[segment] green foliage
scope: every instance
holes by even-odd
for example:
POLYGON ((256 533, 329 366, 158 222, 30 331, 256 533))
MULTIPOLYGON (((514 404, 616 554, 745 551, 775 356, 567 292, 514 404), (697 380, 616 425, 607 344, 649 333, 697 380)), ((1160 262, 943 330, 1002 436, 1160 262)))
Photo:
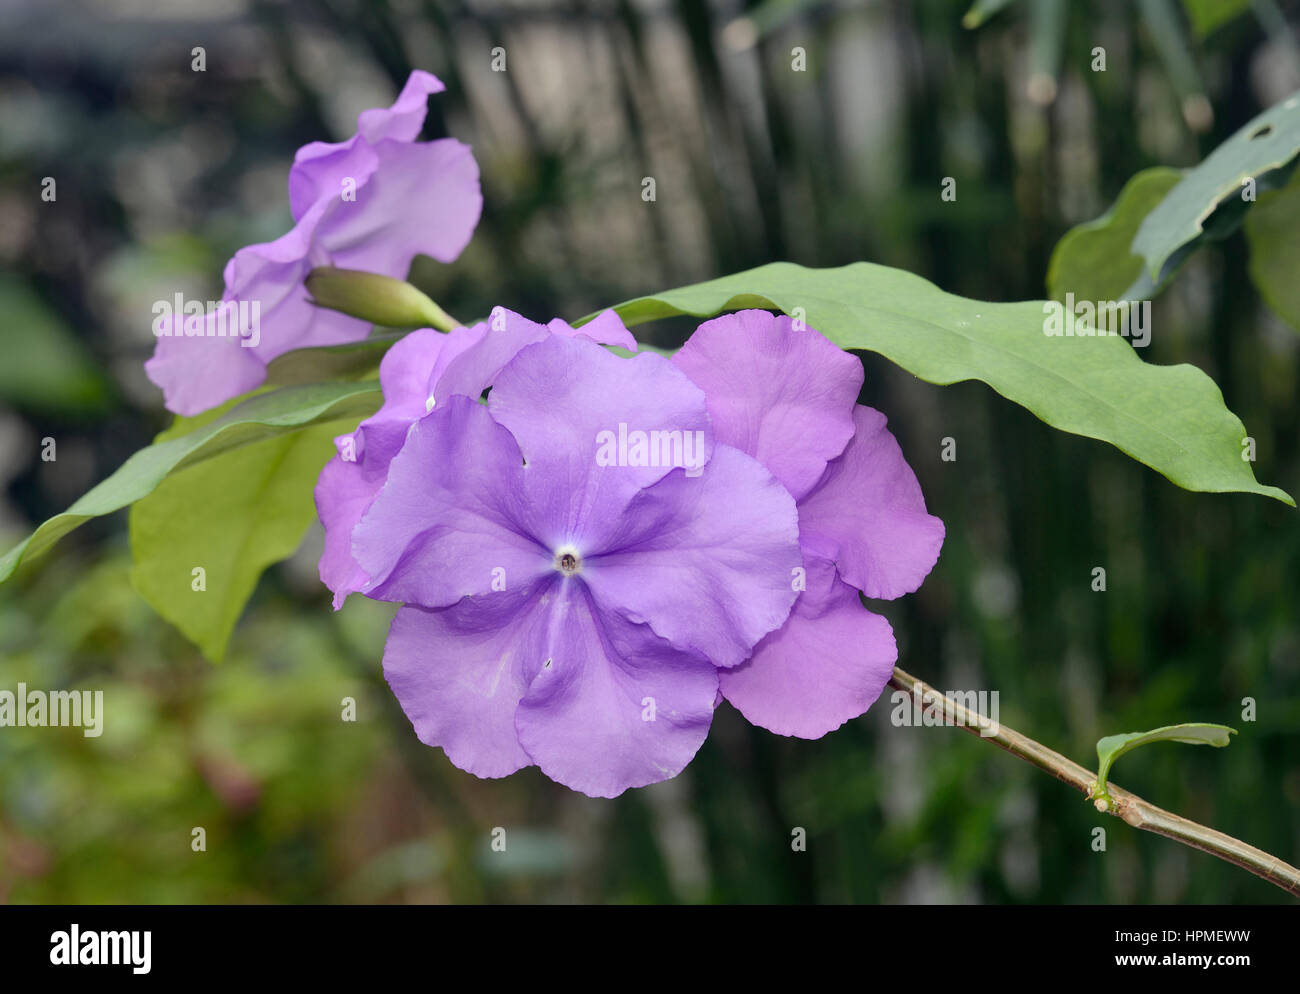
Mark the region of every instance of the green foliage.
MULTIPOLYGON (((369 5, 363 32, 342 4, 305 0, 241 31, 207 73, 179 73, 164 59, 136 64, 128 98, 106 105, 103 81, 121 75, 115 52, 167 47, 166 24, 129 16, 113 26, 126 50, 68 38, 83 73, 63 72, 64 50, 27 53, 45 82, 0 93, 6 158, 4 260, 56 307, 101 360, 138 371, 140 357, 103 329, 139 321, 156 295, 217 288, 221 262, 242 245, 278 237, 290 222, 287 209, 248 212, 249 190, 283 189, 283 168, 306 138, 347 138, 337 101, 363 106, 327 78, 250 79, 239 67, 268 57, 292 67, 301 32, 328 39, 365 78, 401 87, 412 53, 390 43, 417 28, 433 45, 413 55, 449 83, 438 99, 456 136, 472 144, 493 192, 472 246, 454 267, 418 259, 412 279, 456 315, 485 314, 497 302, 539 319, 783 257, 816 267, 869 258, 905 267, 965 296, 1021 301, 1041 294, 1043 261, 1082 198, 1105 204, 1147 163, 1197 161, 1136 4, 1073 4, 1064 68, 1085 85, 1047 116, 1023 109, 1027 4, 966 33, 950 5, 827 3, 778 30, 764 57, 735 73, 712 6, 688 0, 649 20, 636 2, 556 18, 554 2, 515 9, 508 24, 469 5, 369 5), (462 41, 505 32, 555 66, 574 39, 603 57, 564 63, 560 96, 595 99, 581 115, 465 85, 462 41), (210 128, 178 130, 177 108, 212 107, 213 92, 240 95, 219 107, 221 147, 166 172, 170 191, 140 184, 135 155, 166 163, 210 128), (105 280, 119 258, 166 230, 205 246, 204 259, 166 245, 164 278, 131 268, 106 307, 105 280), (627 195, 628 168, 674 163, 671 204, 662 177, 657 208, 627 195), (662 127, 688 110, 747 107, 761 94, 762 115, 730 115, 729 126, 662 127), (35 179, 58 173, 61 198, 33 225, 23 220, 35 179), (905 51, 940 52, 897 75, 863 40, 905 51), (813 52, 802 101, 782 48, 787 40, 813 52), (1109 72, 1086 71, 1097 15, 1106 21, 1109 72), (960 176, 961 201, 940 205, 933 191, 947 173, 960 176), (729 71, 681 73, 686 46, 729 71), (864 91, 881 107, 880 130, 862 131, 864 91), (69 230, 106 260, 102 267, 65 248, 69 230)), ((751 728, 725 703, 699 756, 677 780, 596 806, 529 771, 495 782, 470 777, 417 741, 378 669, 390 606, 355 597, 333 615, 310 563, 288 562, 259 588, 223 666, 209 666, 133 592, 122 540, 74 545, 0 586, 0 685, 103 688, 110 707, 103 739, 84 740, 77 730, 8 729, 0 737, 0 900, 12 903, 642 901, 1260 904, 1289 898, 1243 871, 1144 832, 1112 832, 1104 859, 1085 849, 1096 815, 1058 782, 955 729, 895 729, 886 700, 820 742, 785 740, 751 728), (575 842, 577 863, 502 879, 482 849, 496 824, 575 842), (359 722, 339 722, 342 695, 357 697, 359 722), (208 852, 190 852, 191 826, 208 827, 208 852), (790 826, 807 827, 809 850, 790 852, 790 826)), ((1300 673, 1295 666, 1300 541, 1292 512, 1273 502, 1189 494, 1133 469, 1114 449, 1062 435, 975 384, 936 391, 871 356, 864 400, 887 412, 907 451, 951 425, 962 430, 960 463, 914 462, 929 504, 947 523, 944 557, 918 594, 886 606, 906 659, 944 686, 1001 688, 1004 721, 1080 757, 1110 728, 1149 728, 1152 715, 1217 714, 1244 695, 1261 701, 1257 722, 1227 750, 1150 750, 1123 775, 1134 790, 1272 852, 1293 853, 1300 808, 1300 673), (1109 566, 1108 593, 1088 591, 1088 567, 1109 566)), ((1279 481, 1297 480, 1297 355, 1264 336, 1249 288, 1223 246, 1209 243, 1194 304, 1158 342, 1203 365, 1253 432, 1279 481)), ((1219 120, 1241 123, 1256 99, 1249 76, 1226 67, 1257 64, 1264 38, 1246 23, 1213 39, 1223 70, 1205 76, 1219 120)), ((61 432, 59 464, 43 466, 20 446, 4 518, 37 522, 75 497, 61 432)), ((271 385, 371 376, 388 342, 289 353, 271 365, 271 385)), ((113 414, 67 425, 68 440, 108 454, 151 416, 155 395, 124 394, 113 414)), ((34 408, 4 413, 37 438, 48 432, 34 408)), ((23 387, 22 342, 3 372, 23 387)))
POLYGON ((1243 224, 1250 249, 1250 278, 1268 305, 1294 328, 1300 328, 1300 243, 1294 234, 1300 223, 1300 175, 1293 153, 1300 145, 1300 94, 1252 121, 1196 168, 1186 172, 1160 166, 1141 171, 1128 180, 1112 208, 1098 218, 1072 228, 1055 246, 1046 277, 1050 297, 1062 301, 1068 291, 1083 300, 1138 300, 1156 296, 1170 283, 1178 267, 1203 244, 1227 237, 1243 224), (1161 273, 1156 282, 1140 256, 1153 251, 1161 273), (1243 180, 1254 180, 1253 196, 1244 195, 1243 180), (1279 159, 1285 160, 1280 167, 1270 166, 1279 159))
POLYGON ((276 358, 268 365, 267 383, 274 386, 285 386, 327 382, 333 380, 359 380, 376 378, 380 361, 389 348, 407 333, 399 331, 386 331, 372 334, 361 341, 329 346, 317 346, 293 350, 276 358))
POLYGON ((1269 307, 1296 330, 1300 332, 1300 168, 1292 174, 1290 183, 1284 189, 1264 193, 1246 219, 1245 232, 1250 248, 1250 274, 1252 281, 1269 307))
MULTIPOLYGON (((178 437, 168 436, 133 455, 113 474, 85 494, 66 511, 45 521, 33 533, 0 560, 0 581, 7 580, 25 559, 42 553, 64 535, 91 518, 114 512, 149 495, 169 474, 238 448, 273 439, 313 424, 350 419, 356 421, 377 409, 379 398, 377 383, 366 382, 301 385, 257 394, 230 407, 218 409, 191 423, 200 426, 178 437)), ((221 499, 219 494, 201 493, 195 498, 200 505, 190 513, 201 515, 201 508, 221 499)))
POLYGON ((1251 9, 1251 0, 1182 0, 1183 5, 1197 38, 1203 39, 1251 9))
MULTIPOLYGON (((216 663, 223 659, 231 633, 265 568, 293 554, 316 515, 312 496, 315 480, 333 452, 332 437, 355 427, 356 419, 328 422, 234 449, 167 477, 154 491, 131 506, 130 525, 134 587, 149 604, 199 646, 205 656, 216 663), (195 568, 203 570, 201 589, 196 589, 195 568)), ((179 422, 158 438, 158 442, 181 436, 193 426, 179 422)))
POLYGON ((1241 453, 1246 432, 1239 419, 1224 407, 1220 391, 1204 373, 1191 365, 1159 366, 1141 361, 1129 344, 1114 336, 1052 337, 1044 334, 1045 304, 1035 301, 1008 304, 980 302, 949 294, 911 273, 863 262, 835 269, 812 269, 776 262, 750 271, 625 302, 615 308, 629 325, 678 314, 708 316, 739 308, 760 307, 796 314, 843 348, 878 352, 925 381, 942 385, 978 379, 1057 429, 1109 442, 1186 489, 1213 492, 1237 491, 1261 494, 1295 504, 1283 490, 1259 484, 1241 453))
POLYGON ((976 0, 964 15, 962 21, 963 26, 969 29, 975 29, 981 26, 992 17, 1003 9, 1017 0, 976 0))
POLYGON ((0 596, 0 686, 58 687, 103 692, 102 736, 86 739, 80 729, 6 728, 0 738, 0 895, 6 903, 255 903, 361 899, 344 891, 349 851, 360 845, 376 851, 400 842, 400 830, 359 818, 376 790, 397 794, 412 790, 391 763, 390 729, 380 718, 386 687, 351 656, 329 615, 272 600, 247 620, 249 648, 221 667, 208 666, 184 645, 130 588, 128 562, 121 549, 90 566, 66 555, 53 560, 30 591, 7 585, 0 596), (344 697, 356 700, 357 721, 340 720, 344 697), (206 850, 192 849, 192 829, 206 830, 206 850))
POLYGON ((1048 293, 1051 298, 1064 301, 1066 292, 1072 292, 1076 298, 1092 301, 1137 300, 1151 296, 1154 289, 1140 258, 1129 251, 1133 238, 1143 220, 1179 181, 1181 171, 1165 167, 1154 167, 1138 173, 1129 180, 1110 209, 1096 219, 1074 227, 1057 243, 1049 263, 1047 278, 1048 293))
POLYGON ((455 323, 425 294, 404 280, 369 272, 324 266, 313 269, 304 283, 315 305, 332 309, 381 326, 414 328, 428 326, 448 331, 455 323))
POLYGON ((1203 723, 1183 723, 1171 726, 1166 726, 1140 733, 1126 733, 1102 737, 1096 745, 1099 762, 1097 783, 1090 797, 1108 802, 1110 798, 1106 788, 1109 773, 1114 763, 1118 758, 1135 749, 1155 742, 1166 741, 1188 744, 1226 747, 1236 730, 1222 725, 1203 723))
POLYGON ((63 323, 28 287, 7 275, 0 279, 0 350, 6 359, 0 365, 0 403, 8 403, 45 413, 94 413, 105 408, 112 392, 97 365, 63 323))
POLYGON ((1245 196, 1252 180, 1256 193, 1284 185, 1300 151, 1300 92, 1260 114, 1215 149, 1204 161, 1184 174, 1182 179, 1144 219, 1132 243, 1132 252, 1144 257, 1150 276, 1158 286, 1203 236, 1220 237, 1238 226, 1254 200, 1245 196))

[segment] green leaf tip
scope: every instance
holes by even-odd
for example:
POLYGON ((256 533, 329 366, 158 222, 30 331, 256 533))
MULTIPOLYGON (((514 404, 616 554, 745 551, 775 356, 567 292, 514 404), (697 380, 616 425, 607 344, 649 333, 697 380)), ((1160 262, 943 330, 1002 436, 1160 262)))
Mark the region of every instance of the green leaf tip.
POLYGON ((431 327, 447 332, 458 324, 424 293, 405 281, 369 272, 324 266, 313 269, 304 283, 315 304, 379 325, 389 327, 431 327))
POLYGON ((1118 335, 1057 336, 1046 319, 1059 302, 990 303, 956 296, 909 272, 864 261, 826 270, 779 262, 704 282, 626 301, 614 308, 628 327, 681 314, 701 318, 747 308, 774 309, 801 320, 844 349, 876 352, 927 382, 942 385, 977 379, 1058 430, 1107 442, 1189 491, 1255 493, 1295 506, 1293 498, 1283 490, 1259 483, 1241 452, 1249 431, 1225 406, 1219 387, 1200 369, 1190 364, 1162 365, 1143 361, 1134 347, 1118 335))
POLYGON ((1227 726, 1209 723, 1184 723, 1158 728, 1144 732, 1116 734, 1099 739, 1096 746, 1099 761, 1097 781, 1089 795, 1098 810, 1107 811, 1113 809, 1113 800, 1106 788, 1109 772, 1114 763, 1120 756, 1141 746, 1160 741, 1169 741, 1197 745, 1208 745, 1220 748, 1229 745, 1231 735, 1237 734, 1236 730, 1227 726))

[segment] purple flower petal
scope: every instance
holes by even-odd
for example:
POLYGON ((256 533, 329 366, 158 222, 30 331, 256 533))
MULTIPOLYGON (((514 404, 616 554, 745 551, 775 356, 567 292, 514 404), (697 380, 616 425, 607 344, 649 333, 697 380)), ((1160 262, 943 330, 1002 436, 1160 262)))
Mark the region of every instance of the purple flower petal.
POLYGON ((808 327, 796 328, 791 318, 750 309, 702 323, 671 361, 706 392, 708 407, 718 441, 735 447, 757 458, 799 500, 820 478, 828 461, 841 453, 854 431, 851 412, 864 378, 860 361, 808 327))
POLYGON ((598 496, 615 501, 614 494, 627 495, 658 480, 677 466, 703 467, 712 449, 712 436, 703 392, 665 359, 652 353, 640 353, 631 358, 620 358, 585 338, 554 335, 525 349, 497 376, 488 405, 496 420, 511 431, 529 462, 544 452, 564 461, 565 473, 573 488, 587 487, 586 501, 574 502, 574 529, 586 518, 598 496), (622 443, 637 431, 644 435, 641 447, 622 443))
POLYGON ((554 552, 531 538, 531 510, 525 490, 524 469, 517 444, 509 432, 495 422, 483 406, 464 397, 454 397, 410 428, 404 447, 389 465, 386 483, 352 534, 352 551, 360 567, 372 579, 364 592, 378 599, 407 602, 430 608, 448 606, 463 597, 528 586, 554 570, 554 552))
POLYGON ((567 579, 553 589, 554 598, 548 605, 550 634, 543 663, 521 701, 514 721, 523 749, 550 779, 594 797, 613 797, 628 789, 672 778, 684 768, 706 738, 717 690, 717 673, 707 660, 675 649, 643 625, 634 625, 595 607, 581 584, 567 579))
POLYGON ((372 145, 387 139, 412 142, 418 137, 427 115, 427 100, 430 95, 443 92, 446 88, 438 78, 423 70, 413 70, 394 103, 388 109, 378 108, 363 110, 358 117, 358 134, 372 145))
POLYGON ((386 140, 373 147, 379 163, 369 181, 357 189, 355 202, 335 199, 321 224, 317 239, 336 267, 369 271, 404 279, 416 254, 423 254, 445 263, 453 261, 467 245, 478 222, 482 206, 478 167, 468 146, 451 138, 424 143, 408 143, 386 140))
POLYGON ((361 423, 355 433, 335 439, 341 453, 327 464, 317 482, 314 492, 318 515, 325 529, 325 543, 318 570, 322 581, 334 592, 333 607, 339 610, 348 595, 361 590, 369 579, 352 556, 352 532, 386 480, 389 463, 400 449, 412 424, 426 412, 422 397, 428 393, 428 376, 449 338, 429 328, 410 333, 392 346, 380 362, 380 379, 386 401, 377 413, 361 423), (345 440, 351 439, 351 447, 345 449, 345 440))
POLYGON ((719 445, 701 476, 693 479, 679 469, 634 497, 621 516, 621 527, 584 554, 583 571, 600 606, 637 622, 646 622, 660 635, 681 647, 699 651, 720 667, 735 666, 747 658, 756 642, 785 622, 797 594, 792 580, 801 563, 795 501, 757 460, 729 446, 719 445))
POLYGON ((322 582, 334 592, 333 607, 339 609, 349 594, 361 590, 370 579, 356 562, 352 553, 352 531, 374 499, 383 482, 383 474, 377 480, 365 471, 361 463, 336 456, 323 469, 314 488, 314 496, 318 514, 325 530, 324 550, 317 569, 322 582))
POLYGON ((927 513, 920 486, 893 435, 886 428, 886 417, 876 410, 858 404, 853 411, 856 433, 841 457, 831 462, 818 486, 799 503, 800 527, 804 548, 833 559, 843 579, 872 598, 892 599, 917 590, 937 561, 945 532, 943 521, 927 513))
POLYGON ((391 627, 383 658, 384 675, 423 743, 443 748, 454 765, 480 777, 503 777, 533 763, 520 745, 514 722, 519 702, 548 653, 549 607, 540 597, 530 599, 515 593, 498 593, 482 598, 468 598, 448 608, 432 611, 409 606, 399 609, 391 627))
POLYGON ((824 561, 819 567, 809 561, 808 591, 801 595, 785 625, 765 638, 744 665, 719 672, 721 693, 751 722, 777 734, 814 739, 865 713, 879 696, 887 682, 898 655, 889 621, 863 608, 856 590, 834 577, 834 568, 824 561), (827 593, 814 594, 828 578, 831 586, 827 593))
POLYGON ((179 415, 192 416, 257 387, 265 377, 265 364, 251 349, 243 346, 241 337, 209 335, 225 314, 227 326, 233 324, 228 315, 238 306, 224 303, 218 310, 205 315, 198 324, 203 336, 185 336, 184 329, 187 321, 175 319, 167 322, 169 334, 157 337, 154 355, 145 364, 146 374, 151 381, 163 390, 167 407, 179 415))
POLYGON ((580 336, 600 344, 616 344, 636 352, 636 342, 613 311, 607 311, 583 328, 576 330, 558 318, 543 326, 503 307, 495 307, 487 321, 470 326, 453 329, 450 335, 452 344, 445 352, 433 373, 438 398, 456 394, 477 397, 494 383, 499 373, 527 346, 539 343, 554 335, 570 338, 580 336))
POLYGON ((411 424, 423 417, 429 410, 428 401, 432 371, 452 343, 448 335, 431 329, 419 329, 403 337, 390 348, 381 361, 379 375, 384 402, 379 411, 361 423, 358 430, 366 439, 367 461, 385 467, 401 447, 411 424))
POLYGON ((364 112, 359 120, 359 133, 347 142, 331 145, 319 143, 300 149, 290 179, 291 205, 296 222, 292 230, 272 242, 241 248, 226 266, 224 300, 258 308, 258 339, 247 344, 250 355, 237 358, 200 338, 160 345, 149 375, 168 391, 167 404, 174 410, 201 411, 234 396, 233 388, 251 389, 262 381, 251 360, 264 364, 293 349, 358 341, 370 332, 367 322, 311 304, 303 282, 316 266, 331 265, 405 278, 415 254, 424 254, 449 263, 464 249, 477 223, 482 204, 477 166, 467 146, 450 138, 421 144, 412 141, 423 123, 427 95, 443 88, 432 75, 416 72, 391 108, 364 112))
POLYGON ((343 143, 314 142, 300 148, 296 154, 289 178, 289 190, 291 213, 295 221, 300 220, 318 203, 347 195, 362 187, 368 182, 378 166, 378 158, 373 149, 358 135, 343 143))
MULTIPOLYGON (((352 557, 352 532, 384 483, 389 463, 406 439, 408 428, 434 406, 457 395, 476 398, 491 385, 502 368, 523 348, 554 334, 578 334, 558 319, 543 327, 501 307, 493 311, 496 330, 489 321, 470 327, 456 327, 448 335, 427 328, 410 333, 394 345, 381 361, 380 380, 385 400, 380 410, 360 425, 353 444, 354 461, 333 459, 317 486, 317 507, 327 535, 320 567, 321 580, 333 590, 336 609, 350 593, 362 590, 369 578, 352 557), (338 489, 337 496, 324 491, 338 489)), ((636 343, 611 310, 588 326, 597 342, 636 343)))
POLYGON ((574 328, 556 317, 547 326, 552 332, 569 337, 582 336, 601 344, 621 346, 629 351, 636 352, 638 346, 636 340, 613 309, 607 309, 579 328, 574 328))
POLYGON ((356 186, 361 186, 375 170, 375 158, 369 147, 387 139, 410 142, 417 138, 426 117, 428 96, 446 89, 434 75, 416 69, 410 75, 401 92, 391 107, 364 110, 359 116, 357 134, 347 141, 336 143, 314 142, 299 149, 290 173, 289 188, 292 213, 295 220, 300 219, 321 197, 335 197, 342 193, 344 179, 351 179, 356 186))
POLYGON ((260 321, 258 339, 252 350, 264 364, 282 354, 300 347, 343 344, 364 338, 369 332, 369 323, 342 313, 314 305, 303 283, 314 266, 329 264, 331 260, 322 243, 321 229, 333 205, 325 200, 317 205, 287 233, 274 241, 245 247, 237 251, 225 268, 226 299, 256 308, 260 321))
POLYGON ((434 370, 433 379, 437 401, 456 395, 478 398, 496 379, 501 370, 528 346, 545 340, 550 335, 547 328, 502 307, 496 307, 488 321, 453 329, 451 335, 452 343, 434 370))

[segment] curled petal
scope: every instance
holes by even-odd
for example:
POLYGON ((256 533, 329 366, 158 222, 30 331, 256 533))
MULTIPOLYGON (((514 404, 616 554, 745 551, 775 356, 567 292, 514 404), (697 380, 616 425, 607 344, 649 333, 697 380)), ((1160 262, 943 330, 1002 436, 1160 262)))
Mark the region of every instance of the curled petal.
POLYGON ((401 447, 412 424, 424 415, 428 376, 448 337, 431 329, 419 329, 393 344, 380 363, 380 380, 385 400, 379 412, 362 422, 355 433, 334 440, 341 454, 326 465, 315 487, 316 508, 325 530, 324 550, 319 565, 320 578, 334 592, 333 605, 338 610, 348 595, 361 590, 370 579, 352 556, 352 532, 384 484, 389 464, 401 447))
POLYGON ((549 336, 546 328, 511 311, 499 307, 494 309, 488 321, 453 329, 450 335, 450 344, 431 376, 433 393, 440 403, 443 398, 457 395, 478 398, 486 388, 492 386, 502 369, 526 347, 544 340, 549 336))
POLYGON ((414 256, 423 254, 445 263, 455 260, 467 245, 479 219, 482 206, 478 167, 468 146, 451 138, 431 142, 411 143, 387 140, 372 147, 378 159, 376 169, 368 182, 356 191, 356 201, 330 200, 328 216, 322 219, 319 239, 334 265, 405 279, 414 256))
POLYGON ((816 739, 866 712, 885 687, 897 657, 896 643, 888 621, 862 607, 857 591, 841 581, 833 579, 833 590, 818 603, 805 604, 802 594, 785 625, 765 638, 756 648, 751 659, 737 668, 719 671, 721 693, 751 722, 777 734, 816 739))
POLYGON ((528 586, 554 569, 553 552, 533 540, 522 460, 515 440, 480 404, 465 397, 454 397, 411 427, 403 447, 389 465, 387 481, 352 534, 352 552, 359 566, 371 579, 364 592, 373 597, 432 608, 449 606, 463 597, 528 586))
POLYGON ((607 309, 580 327, 575 328, 557 318, 548 323, 547 327, 553 332, 568 337, 582 336, 600 344, 620 346, 635 353, 638 343, 613 309, 607 309))
MULTIPOLYGON (((369 323, 312 303, 303 283, 312 269, 326 264, 404 279, 416 254, 426 254, 444 263, 454 260, 469 241, 483 206, 477 166, 468 147, 450 138, 426 143, 413 142, 424 119, 424 99, 442 85, 428 73, 415 73, 391 108, 363 113, 357 137, 336 145, 316 144, 301 149, 291 175, 290 190, 295 226, 278 240, 240 249, 226 266, 224 300, 257 309, 257 334, 247 348, 262 366, 283 353, 302 347, 337 345, 360 340, 369 333, 369 323)), ((251 361, 193 339, 189 344, 161 347, 152 364, 154 382, 167 381, 169 408, 197 412, 234 396, 233 388, 251 389, 263 381, 251 361), (207 377, 186 371, 207 369, 207 377)))
POLYGON ((555 335, 571 338, 580 336, 600 344, 617 344, 635 352, 637 343, 613 311, 608 311, 577 331, 558 318, 543 326, 503 307, 496 307, 487 321, 451 330, 449 343, 431 378, 433 391, 438 398, 457 394, 476 397, 493 385, 500 372, 525 348, 555 335))
POLYGON ((378 157, 370 146, 357 136, 344 143, 313 142, 299 149, 290 172, 289 190, 291 213, 296 222, 319 203, 353 194, 368 182, 378 166, 378 157))
POLYGON ((717 439, 759 459, 798 501, 820 478, 829 460, 839 455, 854 432, 851 412, 864 378, 861 363, 813 329, 795 325, 791 318, 758 310, 747 310, 703 322, 671 361, 704 390, 717 439))
POLYGON ((390 107, 365 110, 359 115, 357 134, 347 141, 336 143, 314 142, 302 147, 296 154, 289 181, 290 200, 293 217, 299 220, 320 198, 340 196, 346 180, 355 188, 363 185, 374 171, 376 160, 370 146, 388 139, 409 142, 417 138, 426 117, 428 96, 446 89, 438 79, 427 72, 415 70, 410 75, 400 94, 390 107))
POLYGON ((815 489, 800 502, 800 528, 805 547, 833 559, 843 579, 872 598, 892 599, 917 590, 937 561, 945 532, 943 521, 927 513, 920 486, 880 412, 858 404, 854 411, 855 434, 842 456, 831 463, 815 489))
POLYGON ((370 579, 357 563, 352 553, 352 533, 383 484, 383 478, 375 479, 366 472, 362 464, 336 456, 323 469, 314 488, 314 497, 318 515, 324 527, 324 548, 318 566, 320 579, 333 593, 333 608, 340 609, 348 595, 362 589, 370 579))
MULTIPOLYGON (((168 410, 184 416, 192 416, 257 387, 266 377, 265 363, 253 350, 242 345, 246 339, 238 335, 209 335, 221 320, 221 314, 213 312, 198 320, 198 328, 203 335, 185 336, 185 326, 190 319, 168 321, 167 334, 157 337, 154 354, 145 364, 146 376, 163 391, 168 410)), ((227 315, 238 305, 223 303, 217 310, 227 315)))
POLYGON ((375 108, 362 111, 358 118, 358 134, 372 145, 387 139, 411 142, 418 137, 427 115, 427 98, 431 95, 445 91, 445 86, 438 78, 423 70, 413 70, 393 104, 388 108, 375 108))
POLYGON ((197 414, 260 385, 265 379, 267 363, 279 355, 305 345, 331 345, 359 339, 368 334, 368 324, 347 315, 312 306, 303 285, 317 228, 329 204, 321 204, 278 240, 240 249, 225 267, 227 291, 221 306, 205 316, 205 334, 197 336, 176 335, 159 337, 153 358, 145 364, 148 377, 163 390, 168 409, 183 415, 197 414), (238 314, 239 341, 213 334, 215 322, 228 321, 229 314, 238 314))

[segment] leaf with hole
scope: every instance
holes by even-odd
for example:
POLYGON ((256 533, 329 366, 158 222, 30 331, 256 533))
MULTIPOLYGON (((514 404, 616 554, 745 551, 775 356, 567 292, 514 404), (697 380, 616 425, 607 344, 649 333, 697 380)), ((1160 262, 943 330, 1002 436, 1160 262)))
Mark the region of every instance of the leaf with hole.
POLYGON ((1144 219, 1133 240, 1132 252, 1145 257, 1147 270, 1158 287, 1202 236, 1219 237, 1238 226, 1252 205, 1251 190, 1255 195, 1285 186, 1300 154, 1300 92, 1258 115, 1219 146, 1197 166, 1187 171, 1181 180, 1144 219))

